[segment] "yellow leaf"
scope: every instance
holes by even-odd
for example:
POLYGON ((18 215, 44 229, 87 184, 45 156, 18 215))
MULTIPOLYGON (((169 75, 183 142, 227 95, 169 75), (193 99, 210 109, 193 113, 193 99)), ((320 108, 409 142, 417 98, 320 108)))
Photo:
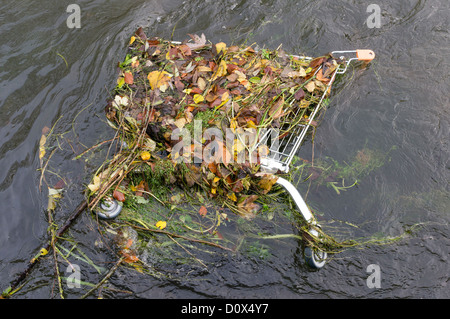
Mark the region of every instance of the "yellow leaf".
POLYGON ((204 97, 200 94, 195 94, 193 97, 194 102, 197 104, 203 101, 204 101, 204 97))
POLYGON ((169 73, 165 71, 153 71, 148 74, 148 79, 152 90, 156 90, 155 89, 167 84, 171 77, 169 73))
POLYGON ((119 88, 123 86, 125 84, 125 80, 124 77, 119 77, 117 80, 117 84, 119 88))
POLYGON ((43 247, 40 251, 40 255, 42 256, 46 256, 44 255, 48 254, 48 251, 44 248, 43 247))
POLYGON ((238 139, 236 139, 233 146, 234 147, 234 151, 238 153, 241 153, 244 149, 245 151, 245 145, 238 139))
POLYGON ((155 226, 162 230, 163 229, 166 227, 167 223, 166 221, 158 221, 155 226))
POLYGON ((224 52, 227 46, 226 45, 226 43, 222 42, 221 42, 219 43, 217 43, 216 46, 217 53, 219 53, 223 50, 224 52))
POLYGON ((135 36, 132 36, 130 39, 129 45, 131 45, 135 40, 136 39, 135 36))
POLYGON ((234 192, 232 192, 228 194, 227 197, 231 200, 235 202, 237 201, 237 198, 234 192))
POLYGON ((216 188, 212 188, 211 191, 212 194, 216 194, 216 188))
POLYGON ((208 72, 212 71, 210 67, 204 66, 198 66, 197 68, 199 72, 208 72))
POLYGON ((312 81, 311 81, 304 86, 307 90, 308 92, 312 93, 315 89, 315 83, 312 81))
POLYGON ((236 118, 235 120, 234 118, 230 120, 230 127, 233 133, 234 133, 236 128, 237 128, 237 123, 236 118))
POLYGON ((227 102, 229 100, 229 96, 230 96, 228 92, 229 91, 225 91, 222 95, 221 100, 223 102, 227 102))
POLYGON ((221 60, 217 73, 218 73, 218 76, 225 76, 227 73, 227 65, 225 61, 223 60, 221 60))
POLYGON ((44 135, 42 135, 40 141, 39 155, 39 159, 42 159, 43 158, 45 154, 45 150, 46 136, 44 135))
POLYGON ((141 158, 144 162, 145 161, 149 160, 151 156, 149 152, 147 151, 145 151, 141 153, 141 158))
POLYGON ((247 123, 247 126, 250 128, 256 129, 257 128, 255 123, 251 120, 250 119, 247 123))
POLYGON ((93 183, 89 184, 88 187, 91 191, 93 193, 95 193, 100 187, 101 180, 99 176, 94 176, 93 181, 93 183))
POLYGON ((53 211, 56 207, 57 202, 61 197, 61 195, 62 189, 60 189, 48 188, 48 203, 47 210, 49 211, 53 211))
POLYGON ((175 125, 180 129, 182 129, 187 122, 188 121, 184 118, 180 118, 175 121, 174 122, 175 125))

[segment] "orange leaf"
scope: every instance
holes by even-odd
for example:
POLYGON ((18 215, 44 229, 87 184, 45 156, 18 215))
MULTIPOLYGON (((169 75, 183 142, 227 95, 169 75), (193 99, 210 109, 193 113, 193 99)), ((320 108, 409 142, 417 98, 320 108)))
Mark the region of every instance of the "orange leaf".
POLYGON ((207 208, 205 206, 201 206, 199 210, 199 214, 203 217, 207 214, 207 208))
POLYGON ((124 75, 124 79, 126 84, 133 84, 134 82, 133 76, 131 72, 125 72, 124 75))

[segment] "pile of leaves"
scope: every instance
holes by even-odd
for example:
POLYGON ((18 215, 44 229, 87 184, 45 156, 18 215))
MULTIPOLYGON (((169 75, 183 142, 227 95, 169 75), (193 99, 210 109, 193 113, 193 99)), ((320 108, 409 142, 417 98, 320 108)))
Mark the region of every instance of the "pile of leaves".
POLYGON ((212 198, 219 197, 238 213, 251 215, 261 209, 257 201, 260 196, 269 193, 278 178, 261 170, 260 159, 268 153, 266 144, 256 148, 258 138, 249 143, 239 138, 250 132, 257 137, 266 129, 278 129, 280 137, 284 137, 300 124, 317 125, 308 118, 322 96, 330 93, 330 77, 341 62, 330 54, 313 59, 306 59, 286 54, 279 48, 275 50, 256 50, 250 46, 228 46, 222 42, 214 44, 207 41, 204 35, 189 35, 190 39, 180 42, 172 42, 155 37, 149 39, 140 27, 130 39, 125 60, 118 64, 119 73, 117 84, 105 109, 107 121, 117 132, 116 138, 121 141, 120 148, 112 160, 104 164, 98 171, 89 187, 90 196, 94 197, 90 205, 95 207, 104 195, 114 196, 118 201, 125 201, 127 192, 149 198, 149 184, 157 182, 184 186, 188 189, 199 186, 204 189, 212 198))

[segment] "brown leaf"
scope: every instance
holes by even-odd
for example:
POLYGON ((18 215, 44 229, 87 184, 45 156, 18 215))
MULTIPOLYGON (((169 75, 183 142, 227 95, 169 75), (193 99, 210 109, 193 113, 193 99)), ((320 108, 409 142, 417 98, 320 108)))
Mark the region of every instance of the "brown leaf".
POLYGON ((187 34, 193 39, 194 43, 186 43, 187 46, 192 50, 196 50, 201 48, 205 46, 206 44, 206 38, 204 34, 201 35, 201 37, 197 35, 187 34))
POLYGON ((191 48, 187 45, 185 44, 183 44, 179 46, 179 48, 185 57, 186 56, 191 56, 192 54, 191 48))
POLYGON ((265 194, 266 194, 270 191, 272 187, 276 182, 278 178, 278 177, 275 176, 271 174, 264 174, 263 176, 258 183, 258 186, 262 189, 262 193, 265 194))
POLYGON ((143 196, 143 191, 145 191, 148 187, 145 182, 146 181, 141 181, 136 187, 135 195, 138 196, 143 196))
POLYGON ((241 180, 237 180, 239 181, 236 181, 232 187, 232 191, 236 193, 240 193, 243 189, 243 184, 241 180))
POLYGON ((310 61, 309 66, 309 67, 314 68, 315 68, 321 65, 326 59, 325 57, 320 57, 316 58, 310 61))
POLYGON ((180 90, 180 92, 184 90, 185 85, 181 82, 180 78, 178 76, 174 78, 174 82, 175 86, 176 87, 179 92, 180 90))
POLYGON ((322 82, 328 83, 331 80, 323 76, 323 70, 321 69, 317 72, 316 77, 316 79, 322 82))
POLYGON ((260 208, 260 207, 261 206, 254 202, 258 199, 258 195, 245 195, 240 198, 238 203, 237 206, 247 214, 243 216, 249 219, 253 217, 257 212, 260 208))
POLYGON ((303 98, 304 100, 305 94, 305 93, 303 89, 302 88, 298 88, 300 89, 294 94, 294 98, 298 101, 302 100, 303 98))
POLYGON ((284 115, 283 106, 284 102, 284 98, 282 96, 271 108, 269 111, 269 115, 274 119, 280 118, 280 117, 284 115))
POLYGON ((147 38, 142 28, 143 27, 140 27, 136 30, 135 35, 144 41, 148 39, 147 38))
POLYGON ((235 73, 233 73, 231 74, 226 77, 229 82, 234 82, 238 79, 238 75, 235 73))
POLYGON ((123 193, 119 191, 115 190, 113 193, 113 197, 117 200, 121 202, 124 202, 125 201, 125 197, 123 193))

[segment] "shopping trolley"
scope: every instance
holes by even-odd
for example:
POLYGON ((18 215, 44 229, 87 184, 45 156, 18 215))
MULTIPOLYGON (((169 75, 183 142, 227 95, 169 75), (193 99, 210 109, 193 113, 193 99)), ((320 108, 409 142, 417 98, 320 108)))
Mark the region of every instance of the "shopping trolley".
MULTIPOLYGON (((270 146, 267 154, 260 158, 262 172, 268 172, 273 174, 282 173, 287 173, 291 163, 306 135, 316 116, 323 105, 323 102, 337 75, 345 73, 350 63, 355 60, 362 61, 371 61, 375 56, 374 52, 370 50, 353 50, 351 51, 335 51, 331 52, 332 57, 336 58, 337 54, 340 62, 330 76, 330 80, 327 84, 321 96, 305 123, 300 123, 296 125, 282 138, 272 139, 273 128, 266 130, 260 137, 255 145, 253 150, 255 150, 262 144, 270 146)), ((277 183, 285 188, 291 196, 309 227, 308 233, 320 240, 317 228, 320 228, 309 208, 296 188, 287 180, 281 177, 277 177, 277 183)), ((106 198, 97 209, 96 214, 103 219, 112 219, 118 216, 122 209, 121 203, 111 198, 106 198)), ((319 268, 323 267, 327 259, 327 253, 318 249, 307 246, 304 253, 307 263, 314 268, 319 268)), ((306 61, 310 61, 314 58, 308 57, 303 57, 292 55, 292 57, 306 61)), ((314 75, 321 70, 323 66, 316 68, 314 75)), ((172 44, 181 44, 181 42, 175 41, 171 41, 172 44)), ((299 107, 296 112, 300 112, 299 107)), ((293 116, 297 117, 298 113, 293 116)), ((253 155, 253 151, 249 152, 253 155)))
MULTIPOLYGON (((352 50, 348 51, 334 51, 330 54, 341 61, 331 75, 330 80, 318 102, 304 123, 300 123, 290 130, 288 134, 284 134, 277 136, 278 132, 274 129, 268 129, 261 135, 255 148, 264 145, 268 146, 269 152, 260 158, 262 171, 275 174, 279 172, 284 173, 288 173, 292 160, 297 153, 307 133, 319 111, 323 107, 323 103, 337 75, 345 73, 349 65, 353 61, 363 61, 368 62, 374 59, 375 53, 371 50, 352 50)), ((317 230, 320 226, 315 219, 309 208, 296 188, 292 183, 282 177, 278 177, 276 183, 282 186, 289 193, 309 227, 308 233, 313 236, 320 242, 319 232, 317 230)), ((317 248, 307 246, 304 251, 305 259, 309 266, 316 268, 321 268, 325 265, 327 258, 327 253, 317 248)), ((292 56, 304 60, 310 60, 313 58, 308 57, 292 56)), ((301 110, 299 107, 293 117, 296 118, 301 110)), ((315 75, 322 68, 322 64, 316 71, 315 75)))

